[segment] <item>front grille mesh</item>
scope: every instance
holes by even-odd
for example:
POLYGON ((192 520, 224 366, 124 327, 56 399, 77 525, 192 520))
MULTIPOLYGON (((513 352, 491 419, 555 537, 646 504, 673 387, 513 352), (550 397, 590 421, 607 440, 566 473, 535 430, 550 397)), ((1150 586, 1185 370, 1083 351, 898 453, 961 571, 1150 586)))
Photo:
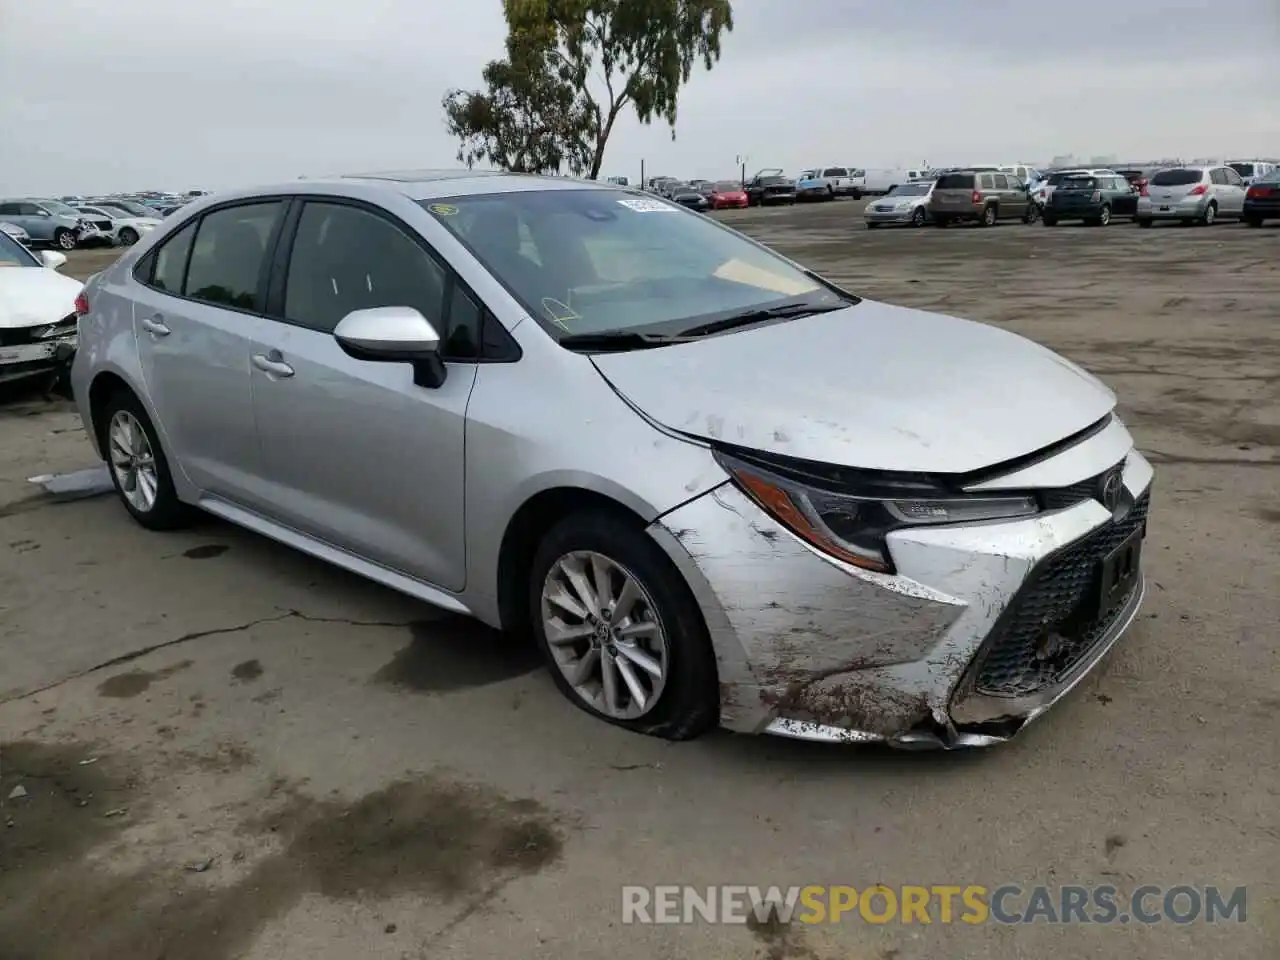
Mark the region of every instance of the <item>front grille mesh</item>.
POLYGON ((1144 493, 1120 519, 1112 521, 1053 555, 1032 573, 979 652, 975 687, 978 693, 992 696, 1013 697, 1029 694, 1061 681, 1099 641, 1124 608, 1123 602, 1102 619, 1086 620, 1080 613, 1098 588, 1098 563, 1135 531, 1146 524, 1150 493, 1144 493), (1058 648, 1049 656, 1038 655, 1037 644, 1050 629, 1058 634, 1058 648))

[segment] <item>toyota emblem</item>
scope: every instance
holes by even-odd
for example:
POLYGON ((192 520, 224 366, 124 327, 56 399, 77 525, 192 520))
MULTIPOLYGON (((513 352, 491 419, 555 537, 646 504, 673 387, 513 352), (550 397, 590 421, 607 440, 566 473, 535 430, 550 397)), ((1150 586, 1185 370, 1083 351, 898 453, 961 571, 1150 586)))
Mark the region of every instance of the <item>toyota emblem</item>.
POLYGON ((1099 498, 1104 506, 1110 511, 1114 512, 1120 503, 1122 487, 1122 472, 1118 469, 1114 469, 1106 474, 1101 480, 1099 492, 1099 498))

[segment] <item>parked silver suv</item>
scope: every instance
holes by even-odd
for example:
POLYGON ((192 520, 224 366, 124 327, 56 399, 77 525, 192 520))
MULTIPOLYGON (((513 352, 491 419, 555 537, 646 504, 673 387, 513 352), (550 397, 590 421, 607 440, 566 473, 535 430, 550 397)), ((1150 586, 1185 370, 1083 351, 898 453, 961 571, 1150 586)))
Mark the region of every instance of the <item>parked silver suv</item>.
POLYGON ((862 300, 732 230, 653 195, 599 183, 461 171, 311 180, 203 199, 166 221, 86 285, 73 387, 86 430, 109 465, 124 508, 146 528, 177 527, 197 507, 421 599, 508 630, 532 632, 562 693, 587 712, 637 732, 686 739, 714 725, 811 739, 951 747, 1003 741, 1069 691, 1130 625, 1144 594, 1141 557, 1153 471, 1115 414, 1115 394, 1074 364, 1001 328, 862 300))
POLYGON ((0 199, 0 219, 22 228, 27 232, 32 242, 70 250, 76 247, 80 237, 89 227, 83 215, 64 202, 44 199, 0 199))

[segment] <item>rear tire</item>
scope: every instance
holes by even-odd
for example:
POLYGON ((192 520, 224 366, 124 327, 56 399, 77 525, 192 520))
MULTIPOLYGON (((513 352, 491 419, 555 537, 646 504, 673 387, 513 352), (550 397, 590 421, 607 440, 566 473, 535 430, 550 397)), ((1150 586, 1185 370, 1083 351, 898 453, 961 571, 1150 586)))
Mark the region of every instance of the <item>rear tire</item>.
POLYGON ((1217 214, 1217 204, 1211 201, 1206 207, 1198 222, 1202 226, 1211 226, 1216 222, 1217 214))
MULTIPOLYGON (((597 718, 632 731, 673 740, 693 739, 719 722, 719 697, 715 657, 701 612, 684 579, 655 541, 614 513, 592 509, 571 515, 553 527, 539 546, 529 572, 529 611, 533 630, 557 687, 576 706, 597 718), (631 626, 654 624, 637 639, 627 639, 611 631, 608 618, 577 617, 548 601, 566 581, 561 564, 582 570, 578 580, 598 599, 615 601, 621 597, 620 578, 627 577, 639 588, 635 618, 624 616, 631 626), (595 630, 571 641, 552 645, 547 638, 549 623, 553 618, 570 630, 594 624, 595 630), (629 717, 607 712, 605 671, 612 673, 612 683, 634 715, 629 717), (618 651, 630 644, 662 669, 661 680, 618 651), (640 679, 642 690, 654 698, 652 703, 638 707, 623 669, 640 679), (576 687, 567 675, 594 651, 595 664, 576 687), (611 565, 609 589, 602 590, 594 557, 604 558, 611 565)), ((587 608, 579 589, 571 591, 579 607, 587 608)))
POLYGON ((880 224, 876 222, 870 221, 866 222, 866 229, 874 229, 879 228, 880 224))
POLYGON ((138 398, 128 390, 119 390, 108 399, 101 411, 100 441, 114 485, 122 503, 134 520, 147 529, 160 531, 179 529, 190 525, 197 515, 195 509, 178 499, 167 460, 154 427, 138 398), (140 431, 140 437, 130 443, 132 430, 140 431), (144 496, 147 487, 152 488, 151 496, 144 496), (149 479, 145 467, 149 464, 151 468, 149 479))
POLYGON ((1150 218, 1136 218, 1136 222, 1140 228, 1151 228, 1153 225, 1153 220, 1150 218))
POLYGON ((1056 217, 1048 214, 1045 214, 1042 218, 1043 227, 1056 227, 1059 221, 1056 217))
POLYGON ((912 216, 911 221, 911 227, 916 228, 922 227, 925 224, 927 215, 926 211, 924 207, 917 207, 912 216))
POLYGON ((1109 225, 1111 218, 1111 211, 1110 206, 1105 204, 1099 212, 1099 216, 1091 221, 1091 225, 1103 227, 1109 225))
POLYGON ((1258 228, 1262 227, 1264 223, 1264 219, 1260 217, 1248 217, 1244 219, 1248 226, 1254 228, 1258 228))
POLYGON ((933 225, 938 228, 944 228, 948 226, 950 222, 949 218, 940 214, 934 216, 933 225))
POLYGON ((984 209, 978 224, 984 228, 993 226, 997 223, 998 217, 998 207, 994 204, 988 204, 984 209))

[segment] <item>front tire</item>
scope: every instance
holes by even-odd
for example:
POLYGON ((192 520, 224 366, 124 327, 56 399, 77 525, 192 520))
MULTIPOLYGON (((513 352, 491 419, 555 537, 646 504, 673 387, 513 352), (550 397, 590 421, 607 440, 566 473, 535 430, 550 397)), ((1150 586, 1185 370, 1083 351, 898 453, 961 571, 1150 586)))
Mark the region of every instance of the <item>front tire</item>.
POLYGON ((1140 228, 1151 228, 1153 225, 1153 220, 1150 218, 1138 218, 1136 222, 1140 228))
POLYGON ((122 390, 113 395, 102 408, 101 442, 115 488, 125 508, 139 525, 152 530, 170 530, 188 526, 194 517, 195 510, 177 498, 171 472, 154 427, 140 401, 130 392, 122 390))
POLYGON ((75 249, 77 245, 77 238, 74 232, 65 228, 57 228, 53 235, 53 241, 56 246, 64 251, 70 251, 75 249))
POLYGON ((1259 228, 1263 226, 1264 220, 1260 217, 1248 217, 1244 219, 1248 226, 1252 228, 1259 228))
POLYGON ((573 514, 554 526, 537 549, 530 571, 529 606, 534 632, 558 688, 575 705, 600 719, 632 731, 673 740, 692 739, 718 723, 719 698, 714 654, 702 615, 685 581, 658 545, 635 526, 609 511, 594 510, 573 514))
POLYGON ((1042 216, 1042 224, 1046 227, 1055 227, 1058 225, 1058 221, 1056 217, 1047 213, 1042 216))
POLYGON ((132 246, 139 240, 139 234, 133 228, 125 227, 120 230, 118 235, 119 241, 122 246, 132 246))

